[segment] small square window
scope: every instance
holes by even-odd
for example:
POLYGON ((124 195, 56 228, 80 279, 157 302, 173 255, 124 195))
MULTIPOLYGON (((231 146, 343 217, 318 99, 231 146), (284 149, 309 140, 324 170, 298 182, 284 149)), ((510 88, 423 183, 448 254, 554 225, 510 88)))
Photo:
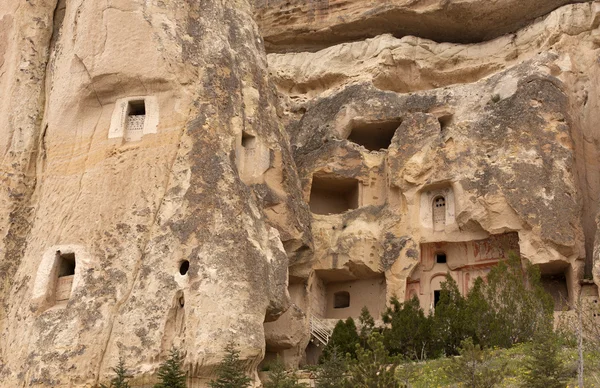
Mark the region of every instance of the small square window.
POLYGON ((243 148, 254 148, 256 140, 256 137, 244 131, 242 133, 242 137, 241 144, 243 148))
POLYGON ((74 275, 76 266, 75 255, 74 253, 61 253, 58 251, 59 258, 58 277, 62 277, 74 275))
POLYGON ((133 101, 129 101, 128 112, 128 116, 137 116, 144 115, 146 114, 145 101, 143 100, 131 100, 133 101))
POLYGON ((438 253, 435 255, 436 263, 447 263, 447 258, 445 253, 438 253))
POLYGON ((334 293, 334 308, 337 309, 342 308, 346 308, 350 306, 350 296, 349 292, 343 291, 339 292, 334 293))

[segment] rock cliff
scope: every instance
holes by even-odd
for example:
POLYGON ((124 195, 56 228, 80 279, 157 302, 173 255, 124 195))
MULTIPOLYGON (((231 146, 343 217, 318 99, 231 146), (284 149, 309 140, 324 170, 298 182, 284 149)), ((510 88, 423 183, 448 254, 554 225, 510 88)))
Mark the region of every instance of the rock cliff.
POLYGON ((289 307, 287 266, 294 259, 293 248, 288 255, 284 249, 310 245, 309 218, 285 133, 279 121, 276 94, 268 80, 266 56, 249 5, 245 1, 152 3, 135 1, 104 2, 67 1, 66 6, 55 1, 9 2, 0 15, 3 53, 0 83, 4 96, 0 115, 2 162, 2 292, 0 379, 2 386, 91 386, 103 380, 120 355, 126 359, 138 381, 152 374, 173 345, 185 352, 185 366, 198 386, 220 360, 226 343, 232 339, 241 350, 249 373, 254 373, 264 354, 263 322, 275 319, 289 307), (59 287, 67 281, 66 292, 59 287))
MULTIPOLYGON (((555 2, 401 1, 255 2, 257 19, 264 36, 272 78, 279 90, 298 171, 313 214, 314 255, 311 263, 289 267, 291 276, 305 279, 305 295, 292 294, 292 299, 306 312, 303 341, 297 342, 304 360, 314 360, 320 351, 310 325, 350 316, 357 317, 365 304, 376 317, 387 297, 418 297, 424 310, 430 309, 444 273, 450 272, 465 293, 476 276, 485 276, 490 266, 513 251, 541 268, 544 283, 557 301, 557 310, 565 299, 574 302, 582 287, 594 287, 583 279, 592 278, 598 205, 598 53, 599 2, 555 2), (349 303, 336 304, 343 292, 348 293, 349 303), (344 204, 331 200, 335 195, 347 198, 344 204)), ((296 362, 295 352, 277 336, 267 332, 267 348, 296 362)), ((277 322, 267 327, 278 334, 277 322)))
POLYGON ((366 0, 282 0, 159 1, 7 0, 0 13, 0 208, 0 386, 91 387, 106 381, 119 357, 125 358, 135 387, 152 386, 159 363, 173 346, 183 350, 190 387, 205 387, 230 340, 238 346, 248 374, 260 385, 256 372, 261 361, 280 356, 290 365, 315 362, 321 348, 316 326, 324 330, 339 318, 357 317, 364 305, 377 317, 391 297, 418 297, 424 309, 432 307, 444 274, 450 272, 463 291, 513 251, 538 266, 554 299, 574 301, 583 290, 596 299, 600 272, 598 232, 600 179, 600 69, 600 1, 366 0))

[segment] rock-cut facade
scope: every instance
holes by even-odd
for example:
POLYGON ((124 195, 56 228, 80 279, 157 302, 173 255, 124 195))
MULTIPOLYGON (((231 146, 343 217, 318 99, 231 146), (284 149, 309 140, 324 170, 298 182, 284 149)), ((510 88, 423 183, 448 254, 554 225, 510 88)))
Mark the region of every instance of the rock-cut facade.
POLYGON ((239 349, 244 371, 260 386, 258 369, 279 356, 289 367, 315 363, 336 320, 357 317, 365 305, 376 320, 394 295, 402 301, 416 297, 426 312, 435 306, 444 278, 449 272, 465 295, 476 279, 513 253, 539 267, 544 286, 554 298, 557 315, 582 298, 597 302, 600 277, 598 225, 600 181, 600 3, 596 1, 457 1, 275 0, 163 1, 5 0, 0 14, 0 387, 92 387, 108 381, 119 358, 126 360, 131 387, 152 387, 160 364, 174 347, 182 351, 189 387, 207 387, 230 341, 239 349))

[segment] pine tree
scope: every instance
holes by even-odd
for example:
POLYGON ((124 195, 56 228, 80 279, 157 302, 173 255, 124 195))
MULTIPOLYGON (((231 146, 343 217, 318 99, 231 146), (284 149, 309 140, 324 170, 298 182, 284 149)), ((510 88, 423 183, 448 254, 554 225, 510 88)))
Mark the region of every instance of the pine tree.
POLYGON ((346 383, 345 384, 347 369, 347 364, 344 357, 338 352, 337 347, 333 347, 330 356, 318 369, 315 381, 315 388, 344 388, 346 383))
POLYGON ((359 318, 360 330, 359 336, 360 336, 361 344, 364 348, 367 344, 367 341, 371 334, 375 328, 375 323, 374 319, 365 305, 361 311, 359 318))
POLYGON ((420 306, 419 300, 415 297, 405 303, 401 303, 396 297, 392 297, 390 304, 382 316, 383 320, 387 325, 383 332, 385 348, 393 355, 399 355, 414 360, 420 360, 437 356, 439 352, 434 347, 434 339, 432 333, 432 318, 426 317, 420 306))
POLYGON ((511 252, 508 260, 501 262, 490 270, 484 289, 485 298, 490 307, 493 318, 490 322, 490 337, 489 342, 490 346, 509 347, 515 344, 531 341, 537 332, 544 332, 551 328, 553 323, 553 299, 543 288, 541 284, 539 269, 526 262, 524 266, 519 256, 511 252))
POLYGON ((116 373, 116 377, 113 378, 110 382, 110 387, 100 383, 101 388, 131 388, 126 380, 126 373, 124 360, 120 357, 119 359, 118 365, 111 369, 116 373))
POLYGON ((217 379, 210 382, 209 385, 212 388, 245 388, 251 386, 251 379, 245 375, 241 368, 241 363, 239 357, 239 352, 235 347, 234 342, 229 342, 225 349, 226 353, 225 357, 217 368, 217 379))
POLYGON ((264 388, 307 388, 307 386, 298 382, 298 378, 295 372, 290 373, 286 372, 284 364, 278 358, 277 361, 270 365, 269 381, 264 384, 264 388))
POLYGON ((186 373, 182 371, 181 366, 183 361, 183 357, 178 349, 173 348, 170 352, 169 358, 161 364, 158 371, 158 375, 160 382, 153 387, 155 388, 186 388, 186 373))
POLYGON ((479 344, 483 347, 488 347, 493 345, 491 342, 493 335, 493 331, 499 329, 495 323, 494 314, 489 305, 484 294, 485 282, 481 277, 477 277, 466 299, 466 323, 465 321, 466 330, 475 344, 479 344))
POLYGON ((337 350, 344 356, 348 353, 352 359, 356 357, 356 345, 361 343, 354 320, 350 317, 345 321, 338 321, 333 331, 328 343, 324 349, 319 361, 321 363, 325 362, 330 357, 333 347, 337 347, 337 350))
POLYGON ((449 375, 458 383, 462 383, 463 386, 471 388, 491 388, 501 383, 504 378, 507 362, 502 362, 494 363, 493 358, 490 352, 481 348, 479 345, 474 345, 472 339, 463 340, 460 349, 460 356, 452 359, 452 364, 449 370, 449 375))
POLYGON ((524 380, 523 387, 534 388, 558 388, 565 387, 570 375, 569 371, 560 357, 560 348, 559 344, 551 330, 547 330, 536 335, 534 339, 525 364, 526 373, 523 379, 524 380))
POLYGON ((469 336, 467 323, 468 319, 465 299, 461 294, 458 288, 458 285, 451 275, 447 274, 445 280, 441 285, 440 299, 435 308, 435 313, 433 317, 433 333, 435 333, 437 338, 438 348, 442 350, 445 355, 457 355, 462 341, 469 336))
POLYGON ((368 341, 368 349, 364 349, 358 345, 356 351, 357 359, 350 364, 347 387, 358 388, 400 388, 400 383, 395 376, 398 365, 398 361, 390 356, 384 346, 382 335, 374 331, 368 341))

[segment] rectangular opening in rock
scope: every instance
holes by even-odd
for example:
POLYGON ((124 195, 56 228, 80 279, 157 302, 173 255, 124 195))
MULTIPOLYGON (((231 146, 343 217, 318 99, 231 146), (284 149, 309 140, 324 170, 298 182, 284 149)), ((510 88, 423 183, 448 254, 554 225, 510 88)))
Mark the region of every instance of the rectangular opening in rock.
POLYGON ((250 134, 243 130, 242 134, 242 138, 241 143, 242 147, 246 149, 251 148, 255 148, 256 141, 256 137, 255 136, 250 134))
POLYGON ((131 100, 128 104, 126 127, 126 141, 136 141, 142 139, 146 115, 145 100, 131 100))
POLYGON ((314 309, 318 310, 317 305, 321 305, 324 310, 316 315, 325 319, 345 319, 349 317, 357 318, 360 314, 362 308, 366 306, 369 310, 372 316, 377 317, 384 311, 386 304, 386 284, 385 275, 376 272, 372 277, 360 279, 351 279, 348 274, 338 270, 319 270, 317 276, 323 281, 323 287, 321 291, 317 293, 314 309))
POLYGON ((129 101, 129 107, 128 114, 129 116, 133 116, 146 115, 145 102, 144 100, 131 100, 133 101, 129 101))
POLYGON ((324 215, 331 214, 340 214, 352 209, 357 209, 359 206, 359 180, 348 178, 321 176, 313 176, 309 203, 312 213, 324 215))
POLYGON ((569 309, 569 290, 566 273, 568 269, 568 263, 548 263, 540 265, 541 281, 543 287, 552 297, 554 301, 554 311, 564 311, 569 309))
POLYGON ((362 146, 371 151, 377 151, 381 149, 387 149, 390 145, 396 130, 400 125, 402 121, 401 119, 395 119, 386 121, 362 123, 364 122, 354 122, 348 140, 362 146))
POLYGON ((445 253, 436 253, 435 258, 436 263, 442 263, 440 264, 447 263, 447 258, 445 253))
POLYGON ((342 291, 334 293, 334 307, 335 309, 346 308, 350 307, 350 294, 346 291, 342 291))
POLYGON ((56 302, 64 301, 70 298, 76 265, 75 253, 62 253, 58 250, 57 255, 57 277, 55 295, 56 302))
POLYGON ((444 130, 452 123, 453 119, 453 115, 449 114, 439 117, 438 120, 440 125, 440 129, 443 131, 444 130))

